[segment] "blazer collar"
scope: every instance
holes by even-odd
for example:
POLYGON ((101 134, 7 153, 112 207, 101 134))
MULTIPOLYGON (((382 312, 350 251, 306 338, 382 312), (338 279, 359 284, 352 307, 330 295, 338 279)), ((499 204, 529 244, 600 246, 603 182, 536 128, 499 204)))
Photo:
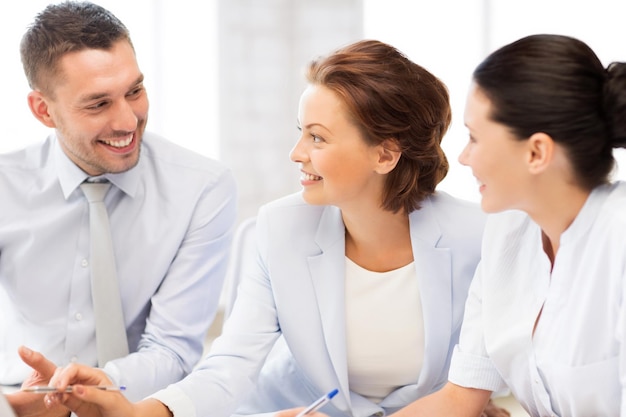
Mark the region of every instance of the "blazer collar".
MULTIPOLYGON (((340 393, 349 393, 346 356, 345 337, 345 281, 344 277, 345 253, 345 229, 340 210, 333 206, 326 206, 321 216, 315 237, 315 241, 320 249, 320 253, 309 257, 308 262, 320 315, 325 343, 327 347, 330 360, 334 369, 340 393)), ((350 397, 344 397, 344 399, 350 408, 350 397)))
POLYGON ((413 254, 422 303, 425 338, 425 346, 423 366, 417 383, 420 396, 426 394, 433 388, 425 385, 425 381, 436 381, 446 365, 452 332, 452 265, 450 249, 441 245, 442 232, 431 199, 427 198, 422 203, 421 209, 413 212, 409 215, 413 254))
MULTIPOLYGON (((422 208, 411 213, 409 217, 411 238, 415 264, 422 301, 426 344, 424 366, 416 383, 419 395, 424 395, 433 388, 424 385, 424 381, 435 381, 443 371, 447 361, 447 350, 450 345, 450 336, 452 332, 452 283, 451 255, 449 248, 439 247, 442 235, 431 200, 427 198, 422 203, 422 208)), ((349 393, 345 338, 345 269, 345 229, 339 208, 327 206, 321 216, 314 240, 320 249, 320 253, 309 257, 308 261, 315 293, 318 303, 323 332, 330 359, 342 393, 349 393)), ((402 392, 402 397, 416 394, 415 389, 402 392)), ((388 399, 395 403, 393 393, 388 399)), ((345 398, 349 405, 351 399, 345 398)))

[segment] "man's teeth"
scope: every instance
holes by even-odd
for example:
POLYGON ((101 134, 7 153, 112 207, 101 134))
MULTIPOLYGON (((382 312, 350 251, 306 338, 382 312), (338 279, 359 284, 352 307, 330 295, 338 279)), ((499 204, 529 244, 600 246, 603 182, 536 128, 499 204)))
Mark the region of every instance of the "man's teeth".
POLYGON ((134 135, 130 135, 129 137, 123 140, 118 140, 114 141, 108 140, 103 140, 104 143, 110 146, 121 148, 127 146, 132 142, 133 136, 134 135))
POLYGON ((303 177, 305 180, 312 181, 317 181, 322 179, 322 177, 307 173, 303 173, 303 177))

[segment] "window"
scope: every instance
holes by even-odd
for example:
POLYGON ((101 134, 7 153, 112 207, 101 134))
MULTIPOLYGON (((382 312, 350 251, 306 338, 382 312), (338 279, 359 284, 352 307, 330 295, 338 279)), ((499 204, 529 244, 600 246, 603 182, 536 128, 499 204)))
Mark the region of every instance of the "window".
MULTIPOLYGON (((148 129, 160 133, 174 142, 208 156, 217 157, 219 153, 217 104, 217 43, 216 0, 205 1, 181 0, 174 2, 162 0, 98 0, 99 4, 113 12, 128 27, 135 47, 140 68, 144 73, 151 106, 148 129)), ((50 131, 31 115, 26 99, 29 88, 22 69, 19 53, 20 40, 27 27, 38 13, 49 4, 50 0, 30 0, 26 2, 13 2, 11 13, 4 13, 0 27, 0 54, 3 58, 3 75, 0 79, 0 90, 4 93, 0 104, 3 126, 4 138, 0 144, 0 153, 19 148, 41 141, 50 131)))
MULTIPOLYGON (((443 142, 443 146, 451 165, 450 172, 441 184, 441 188, 456 196, 478 201, 479 197, 476 184, 469 169, 460 165, 456 159, 467 141, 467 131, 463 124, 463 113, 465 97, 473 69, 488 53, 505 44, 523 36, 536 33, 557 33, 576 37, 588 43, 605 65, 617 60, 626 61, 623 42, 626 37, 626 27, 622 21, 624 7, 621 0, 530 0, 518 1, 462 0, 443 0, 414 2, 409 0, 364 0, 364 27, 365 37, 378 39, 392 44, 417 63, 428 69, 446 83, 450 91, 453 119, 451 127, 443 142)), ((626 149, 617 149, 615 153, 619 165, 626 167, 626 149)), ((616 178, 626 179, 626 168, 616 173, 616 178)))

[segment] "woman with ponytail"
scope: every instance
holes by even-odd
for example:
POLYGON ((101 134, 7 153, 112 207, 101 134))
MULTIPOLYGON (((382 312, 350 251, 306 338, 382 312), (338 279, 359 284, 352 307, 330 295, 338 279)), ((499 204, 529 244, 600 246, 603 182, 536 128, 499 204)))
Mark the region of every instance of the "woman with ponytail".
POLYGON ((453 354, 448 383, 443 389, 408 406, 395 416, 477 416, 492 392, 507 387, 531 416, 626 416, 626 184, 610 181, 615 165, 613 148, 626 146, 626 63, 612 63, 606 70, 592 50, 584 43, 569 36, 535 35, 518 40, 492 53, 475 70, 466 106, 465 119, 470 139, 458 160, 471 168, 480 186, 482 209, 490 214, 483 237, 482 258, 470 289, 460 341, 453 354))

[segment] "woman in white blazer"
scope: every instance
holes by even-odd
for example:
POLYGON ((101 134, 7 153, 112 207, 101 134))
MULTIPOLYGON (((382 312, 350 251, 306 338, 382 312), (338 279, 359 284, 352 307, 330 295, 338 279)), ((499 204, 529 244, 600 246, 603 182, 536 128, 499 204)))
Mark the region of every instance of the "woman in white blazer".
MULTIPOLYGON (((211 355, 226 354, 233 351, 232 341, 250 350, 245 355, 261 357, 278 336, 282 337, 257 381, 254 393, 236 412, 243 414, 274 411, 307 404, 336 387, 341 391, 325 409, 329 414, 339 416, 367 416, 390 412, 440 387, 446 382, 451 351, 458 338, 468 286, 479 256, 483 215, 471 204, 457 200, 440 191, 422 201, 420 208, 409 215, 410 240, 415 266, 412 277, 417 282, 422 310, 424 347, 388 346, 387 333, 381 335, 369 327, 370 319, 355 324, 372 333, 366 341, 379 345, 370 360, 389 367, 398 362, 392 356, 408 349, 413 356, 423 355, 421 370, 376 403, 351 390, 349 363, 350 346, 346 346, 346 335, 349 331, 346 315, 346 234, 341 211, 337 206, 312 205, 304 202, 302 194, 289 196, 265 206, 259 212, 257 227, 259 246, 259 274, 245 280, 240 287, 233 312, 224 330, 226 337, 216 340, 211 355), (251 322, 251 309, 257 318, 251 322), (265 340, 260 342, 260 328, 265 340)), ((384 315, 384 309, 414 311, 409 306, 395 305, 395 299, 382 299, 370 306, 373 315, 384 315)), ((388 332, 409 332, 415 329, 395 328, 390 322, 388 332)), ((215 358, 215 362, 226 371, 235 367, 215 358)))
MULTIPOLYGON (((256 229, 258 252, 256 268, 243 279, 231 314, 220 337, 213 344, 209 354, 189 377, 153 395, 150 399, 131 405, 116 394, 97 392, 87 388, 66 396, 48 396, 51 401, 63 400, 80 415, 90 416, 91 407, 76 409, 81 400, 95 402, 107 416, 228 416, 234 414, 256 414, 303 406, 334 389, 340 391, 323 410, 335 417, 384 416, 443 386, 446 381, 452 350, 458 339, 468 288, 479 259, 484 216, 478 206, 434 190, 449 168, 440 144, 452 118, 446 85, 392 47, 377 41, 360 41, 310 63, 307 74, 308 87, 301 96, 298 119, 301 136, 291 152, 291 159, 300 166, 302 191, 263 206, 258 213, 256 229)), ((106 383, 93 371, 72 365, 53 378, 59 388, 76 381, 106 383)), ((493 415, 504 415, 500 409, 492 408, 493 415)))

